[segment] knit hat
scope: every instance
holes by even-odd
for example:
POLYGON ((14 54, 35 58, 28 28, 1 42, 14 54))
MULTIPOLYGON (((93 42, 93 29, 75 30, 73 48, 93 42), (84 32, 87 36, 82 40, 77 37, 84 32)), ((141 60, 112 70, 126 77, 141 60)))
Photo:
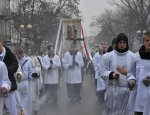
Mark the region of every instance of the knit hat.
POLYGON ((128 41, 128 37, 125 35, 127 34, 121 33, 119 34, 118 35, 116 39, 116 51, 121 53, 125 52, 129 50, 128 41), (118 47, 118 43, 121 41, 123 41, 127 43, 127 47, 123 50, 120 50, 118 47))
POLYGON ((126 42, 128 45, 128 38, 124 33, 120 33, 120 35, 119 33, 116 39, 116 44, 117 44, 122 40, 126 42))

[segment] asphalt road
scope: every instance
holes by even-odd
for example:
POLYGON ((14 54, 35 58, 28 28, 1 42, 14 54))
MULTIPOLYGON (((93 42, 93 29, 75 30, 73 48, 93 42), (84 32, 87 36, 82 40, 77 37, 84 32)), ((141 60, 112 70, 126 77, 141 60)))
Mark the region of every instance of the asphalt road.
MULTIPOLYGON (((61 81, 60 86, 58 92, 58 99, 57 103, 51 103, 45 104, 45 102, 42 102, 40 108, 40 112, 39 110, 38 115, 106 115, 105 107, 104 104, 99 102, 96 96, 95 90, 94 79, 93 77, 90 77, 90 75, 86 73, 84 76, 84 79, 81 91, 81 95, 82 99, 81 100, 76 102, 77 101, 70 101, 67 96, 67 90, 66 85, 63 80, 63 78, 61 78, 60 83, 61 81)), ((47 100, 46 101, 47 103, 47 100)))

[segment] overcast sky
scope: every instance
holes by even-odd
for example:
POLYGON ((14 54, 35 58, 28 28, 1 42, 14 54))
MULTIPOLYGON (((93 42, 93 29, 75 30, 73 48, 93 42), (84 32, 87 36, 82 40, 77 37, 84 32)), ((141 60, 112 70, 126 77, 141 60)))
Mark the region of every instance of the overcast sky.
POLYGON ((90 24, 92 20, 92 17, 97 16, 101 14, 106 10, 104 9, 114 9, 114 6, 110 5, 109 2, 110 1, 112 0, 80 0, 80 3, 79 8, 81 12, 82 10, 83 15, 82 13, 83 17, 83 21, 82 22, 85 34, 86 37, 95 35, 96 34, 91 31, 96 31, 92 29, 94 28, 90 28, 90 24))

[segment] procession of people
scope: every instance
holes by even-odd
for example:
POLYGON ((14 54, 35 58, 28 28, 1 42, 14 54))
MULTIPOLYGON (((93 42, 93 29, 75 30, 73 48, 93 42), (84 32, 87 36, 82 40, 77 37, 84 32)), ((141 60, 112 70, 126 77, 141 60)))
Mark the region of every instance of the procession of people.
POLYGON ((138 52, 134 52, 130 51, 128 40, 128 36, 124 33, 118 34, 112 41, 111 47, 107 49, 101 44, 99 45, 99 49, 96 53, 95 51, 91 62, 87 58, 86 60, 89 66, 85 66, 85 55, 83 51, 79 47, 77 42, 72 41, 70 45, 68 50, 62 55, 55 54, 53 45, 49 45, 47 48, 47 54, 41 51, 35 52, 32 47, 26 49, 20 45, 16 47, 14 52, 5 46, 3 42, 4 36, 0 35, 0 65, 1 71, 0 78, 1 82, 0 103, 0 115, 3 115, 3 111, 7 111, 9 115, 37 115, 40 107, 39 101, 45 96, 44 104, 53 103, 57 103, 58 99, 58 90, 61 80, 60 80, 62 75, 66 85, 68 96, 68 101, 78 101, 82 100, 81 93, 82 84, 84 80, 82 71, 84 67, 87 71, 91 71, 88 68, 91 63, 94 69, 94 73, 90 73, 94 75, 93 79, 95 79, 95 90, 99 103, 105 104, 106 106, 107 115, 150 115, 149 105, 150 105, 149 97, 150 95, 150 60, 150 32, 146 32, 143 36, 143 43, 140 48, 138 52))

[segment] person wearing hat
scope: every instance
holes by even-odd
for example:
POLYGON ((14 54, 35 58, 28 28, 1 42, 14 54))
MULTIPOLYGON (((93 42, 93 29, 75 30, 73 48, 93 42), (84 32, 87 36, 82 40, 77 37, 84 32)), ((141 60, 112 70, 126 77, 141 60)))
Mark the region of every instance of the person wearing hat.
POLYGON ((62 61, 65 73, 65 81, 67 85, 68 97, 71 100, 79 100, 81 99, 80 92, 82 81, 82 79, 81 70, 84 65, 83 57, 81 52, 77 50, 76 43, 72 43, 74 44, 71 44, 69 51, 65 53, 63 58, 62 61))
POLYGON ((100 67, 100 77, 106 81, 107 83, 106 94, 105 101, 106 99, 106 104, 108 111, 109 114, 112 115, 131 115, 132 111, 133 112, 132 110, 130 114, 130 111, 126 109, 127 105, 127 101, 129 97, 129 91, 127 87, 127 81, 133 77, 129 75, 130 69, 130 68, 134 59, 134 53, 132 53, 129 49, 128 43, 128 39, 126 35, 123 33, 119 33, 116 39, 116 45, 115 50, 112 51, 108 53, 104 56, 104 59, 102 56, 100 67))
POLYGON ((135 76, 136 84, 132 90, 130 98, 130 104, 131 106, 129 108, 134 110, 135 114, 136 115, 150 115, 150 108, 149 110, 150 102, 149 98, 150 96, 150 32, 145 32, 143 36, 143 44, 140 49, 135 55, 135 61, 132 67, 133 69, 133 75, 135 76))

